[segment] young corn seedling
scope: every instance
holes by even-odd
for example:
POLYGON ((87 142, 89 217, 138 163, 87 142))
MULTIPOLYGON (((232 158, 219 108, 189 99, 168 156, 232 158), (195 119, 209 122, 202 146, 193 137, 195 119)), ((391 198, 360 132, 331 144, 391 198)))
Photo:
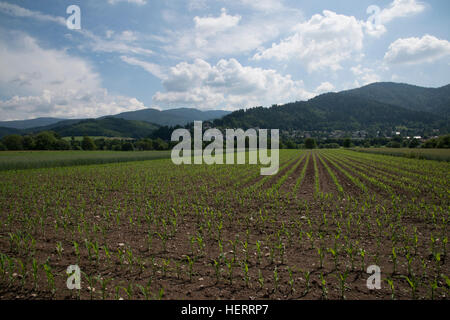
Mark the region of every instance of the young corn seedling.
POLYGON ((233 277, 233 269, 235 260, 234 257, 232 259, 228 261, 227 259, 226 261, 226 265, 228 269, 228 273, 230 284, 231 285, 232 285, 233 277))
POLYGON ((127 287, 128 288, 123 288, 127 296, 128 301, 129 300, 132 300, 134 295, 134 291, 133 284, 130 282, 127 287))
POLYGON ((326 280, 322 272, 320 274, 321 287, 322 291, 322 299, 327 300, 328 291, 326 283, 326 280))
POLYGON ((323 267, 324 253, 322 247, 318 247, 317 250, 319 257, 319 268, 322 269, 323 267))
POLYGON ((24 263, 20 259, 16 259, 17 263, 18 264, 20 268, 21 285, 22 289, 25 285, 25 283, 27 275, 26 267, 24 263))
POLYGON ((335 268, 335 270, 338 270, 338 255, 336 250, 332 248, 328 248, 328 252, 331 253, 331 254, 333 257, 335 268))
POLYGON ((165 288, 161 287, 158 293, 158 300, 162 300, 162 299, 164 295, 164 289, 165 288))
POLYGON ((261 264, 262 259, 261 242, 259 240, 257 241, 256 242, 257 259, 257 262, 260 266, 261 264))
POLYGON ((273 272, 274 278, 274 292, 277 292, 278 290, 279 282, 279 278, 277 266, 275 266, 274 273, 273 272))
POLYGON ((151 295, 150 290, 150 288, 146 286, 145 287, 139 284, 135 285, 140 289, 141 292, 144 297, 145 300, 149 300, 151 295))
POLYGON ((57 253, 59 257, 59 259, 62 259, 62 255, 63 249, 62 244, 61 242, 57 242, 56 249, 57 253))
POLYGON ((407 281, 411 289, 412 297, 413 300, 416 300, 416 293, 418 285, 418 280, 415 276, 411 275, 411 277, 406 276, 402 277, 405 278, 407 281))
POLYGON ((221 271, 220 264, 217 260, 214 259, 213 261, 213 265, 215 273, 216 279, 216 284, 219 283, 221 275, 221 271))
POLYGON ((295 288, 294 287, 295 281, 293 276, 293 272, 291 268, 289 267, 288 266, 289 280, 289 285, 291 290, 291 294, 293 294, 295 292, 295 288))
POLYGON ((349 274, 347 268, 344 273, 339 273, 340 286, 341 292, 341 299, 345 300, 345 291, 347 287, 346 286, 346 280, 349 274))
POLYGON ((360 252, 359 252, 361 259, 361 269, 364 273, 365 267, 365 257, 366 251, 364 249, 360 248, 360 252))
POLYGON ((305 283, 305 290, 304 295, 307 295, 309 293, 310 289, 310 275, 311 275, 310 271, 306 271, 302 272, 304 273, 306 285, 305 283))
POLYGON ((350 256, 351 268, 352 272, 354 269, 354 249, 351 242, 350 242, 348 247, 345 249, 347 254, 350 256))
POLYGON ((285 247, 284 243, 283 243, 280 241, 277 246, 277 250, 278 249, 281 260, 281 264, 284 264, 284 259, 285 247))
POLYGON ((393 269, 393 275, 395 275, 397 270, 397 255, 395 249, 395 247, 393 247, 392 249, 392 253, 393 269))
POLYGON ((88 289, 90 293, 90 299, 93 300, 93 296, 95 291, 96 277, 92 276, 89 275, 83 272, 83 274, 88 283, 88 289))
POLYGON ((101 289, 102 300, 106 300, 107 296, 107 285, 113 280, 111 279, 105 278, 98 275, 97 277, 97 281, 100 283, 101 289))
POLYGON ((245 283, 247 288, 249 288, 249 272, 248 263, 244 261, 242 265, 244 276, 245 283))
POLYGON ((188 274, 190 281, 192 281, 193 271, 193 267, 194 261, 192 257, 192 259, 188 256, 187 255, 188 265, 188 274))
POLYGON ((80 257, 79 244, 75 241, 73 241, 74 251, 77 259, 77 263, 79 263, 80 259, 80 257))
POLYGON ((392 279, 386 279, 386 281, 387 281, 391 291, 391 299, 394 300, 395 300, 395 289, 394 284, 392 279))
POLYGON ((411 276, 413 274, 412 271, 412 267, 413 257, 410 253, 409 250, 406 254, 407 264, 408 271, 408 275, 411 276))
POLYGON ((264 284, 264 278, 262 273, 260 269, 258 271, 258 282, 261 290, 263 288, 264 284))
POLYGON ((430 283, 431 295, 430 299, 433 300, 435 300, 435 293, 438 287, 438 284, 436 276, 430 283))
POLYGON ((47 277, 47 282, 48 288, 52 294, 53 295, 54 295, 56 291, 54 279, 54 276, 51 269, 51 268, 47 261, 43 266, 45 272, 47 277))
POLYGON ((167 233, 165 232, 161 233, 157 232, 157 234, 161 240, 163 248, 163 252, 167 252, 166 248, 168 237, 167 233))

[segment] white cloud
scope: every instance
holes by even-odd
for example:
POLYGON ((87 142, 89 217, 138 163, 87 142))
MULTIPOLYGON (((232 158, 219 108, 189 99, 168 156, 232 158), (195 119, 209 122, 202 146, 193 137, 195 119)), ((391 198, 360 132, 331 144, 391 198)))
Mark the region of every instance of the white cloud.
MULTIPOLYGON (((98 52, 102 52, 128 54, 151 55, 155 52, 151 50, 135 44, 139 39, 139 37, 135 32, 127 30, 117 34, 110 30, 106 31, 106 39, 98 36, 86 29, 82 29, 80 30, 73 30, 91 41, 85 42, 80 46, 83 48, 88 48, 93 51, 98 52)), ((62 26, 66 27, 66 22, 65 18, 44 14, 4 2, 0 2, 0 11, 9 15, 17 17, 23 17, 35 19, 41 21, 51 22, 60 24, 62 26)))
POLYGON ((325 10, 322 15, 318 14, 312 16, 310 20, 299 24, 295 27, 295 34, 283 40, 277 44, 273 44, 271 48, 265 49, 254 55, 255 60, 269 59, 286 60, 294 58, 300 60, 307 68, 309 72, 330 69, 334 71, 342 68, 341 63, 346 60, 353 58, 362 50, 364 34, 361 23, 354 17, 337 14, 331 11, 325 10))
POLYGON ((133 57, 123 56, 121 56, 121 60, 131 65, 138 66, 142 68, 151 74, 160 79, 165 79, 166 77, 165 73, 162 67, 159 65, 141 60, 133 57))
POLYGON ((372 13, 375 14, 373 20, 367 21, 365 25, 366 31, 369 35, 378 37, 385 33, 387 30, 385 26, 388 23, 397 18, 407 17, 415 15, 424 11, 426 7, 425 4, 416 0, 394 0, 390 5, 377 13, 373 11, 368 10, 368 13, 372 13))
POLYGON ((274 12, 269 16, 263 12, 255 11, 245 15, 230 14, 223 8, 219 16, 196 16, 193 20, 193 28, 185 28, 173 31, 166 31, 165 39, 162 43, 162 47, 167 53, 175 56, 181 59, 189 58, 194 59, 198 58, 205 59, 212 57, 217 57, 221 58, 234 56, 238 54, 246 54, 260 47, 269 41, 288 31, 298 22, 301 17, 301 12, 297 10, 290 10, 289 12, 279 11, 274 12))
POLYGON ((180 63, 169 70, 167 77, 163 82, 166 92, 157 92, 153 98, 153 102, 157 105, 165 107, 180 106, 192 106, 197 108, 206 109, 220 106, 230 110, 261 105, 269 105, 277 103, 283 103, 291 101, 309 99, 315 94, 307 91, 303 87, 303 82, 292 80, 289 75, 283 76, 274 70, 248 67, 244 67, 236 59, 221 60, 214 66, 201 59, 197 59, 192 64, 185 62, 180 63))
POLYGON ((238 15, 234 16, 228 15, 226 9, 222 7, 221 11, 221 15, 218 17, 197 17, 199 16, 194 17, 195 27, 199 32, 205 36, 211 36, 217 34, 218 32, 222 32, 226 30, 234 27, 238 25, 242 17, 238 15))
POLYGON ((411 64, 430 63, 442 58, 450 55, 450 42, 446 40, 442 40, 430 35, 426 35, 421 38, 414 37, 410 38, 402 38, 397 40, 390 45, 389 48, 384 57, 385 61, 392 64, 411 64))
POLYGON ((66 26, 66 19, 62 17, 57 17, 49 15, 36 11, 32 11, 14 4, 12 4, 5 2, 0 2, 0 11, 11 16, 20 17, 32 18, 40 21, 57 23, 61 25, 66 26))
POLYGON ((323 82, 316 88, 315 92, 319 94, 321 93, 325 93, 333 91, 335 88, 335 86, 329 82, 323 82))
POLYGON ((35 39, 25 34, 16 32, 7 35, 1 30, 0 35, 0 88, 3 96, 10 96, 0 101, 0 118, 5 120, 24 119, 44 116, 67 117, 93 117, 140 109, 146 107, 140 102, 134 98, 107 94, 107 90, 102 87, 100 76, 93 70, 92 66, 81 58, 70 56, 64 51, 41 48, 35 39))
POLYGON ((115 4, 121 2, 125 2, 134 4, 139 5, 145 5, 147 2, 147 0, 108 0, 108 3, 113 4, 115 4))
POLYGON ((387 23, 395 19, 395 18, 412 16, 413 15, 420 13, 425 10, 425 4, 422 3, 415 0, 394 0, 389 6, 381 11, 379 15, 380 23, 383 24, 387 23))
POLYGON ((357 87, 363 86, 369 84, 380 81, 380 77, 376 74, 374 70, 370 68, 364 67, 362 65, 358 65, 356 66, 351 68, 352 73, 356 76, 355 85, 357 87))

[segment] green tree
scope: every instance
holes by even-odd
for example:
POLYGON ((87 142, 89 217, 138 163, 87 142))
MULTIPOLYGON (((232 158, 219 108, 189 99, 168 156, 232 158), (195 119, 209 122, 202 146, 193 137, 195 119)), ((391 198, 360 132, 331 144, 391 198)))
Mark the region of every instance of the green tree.
POLYGON ((344 148, 350 148, 351 146, 351 140, 350 138, 346 138, 343 143, 344 148))
POLYGON ((11 135, 9 135, 4 137, 2 140, 3 144, 5 145, 8 150, 23 150, 23 137, 19 135, 15 134, 11 135))
POLYGON ((147 138, 148 139, 142 139, 136 143, 136 147, 140 150, 153 150, 154 146, 153 145, 153 141, 151 139, 147 138))
POLYGON ((27 135, 23 137, 23 146, 25 150, 34 150, 36 146, 34 137, 30 135, 27 135))
POLYGON ((167 150, 169 146, 168 143, 159 138, 158 138, 153 142, 154 146, 154 149, 157 150, 167 150))
POLYGON ((63 139, 60 139, 56 141, 54 145, 54 149, 59 150, 70 150, 71 148, 71 144, 67 141, 63 139))
POLYGON ((419 140, 415 139, 412 139, 410 142, 408 147, 411 148, 417 148, 420 144, 419 140))
POLYGON ((316 148, 317 144, 315 139, 311 138, 307 138, 305 141, 305 148, 308 149, 312 149, 316 148))
POLYGON ((125 142, 122 146, 122 151, 133 151, 134 149, 134 147, 132 143, 130 142, 125 142))
POLYGON ((81 145, 82 149, 88 151, 95 150, 96 148, 94 141, 89 137, 88 136, 84 136, 81 145))
POLYGON ((47 131, 43 131, 36 135, 35 140, 35 145, 37 150, 50 150, 54 149, 55 144, 57 140, 53 134, 53 133, 47 131))

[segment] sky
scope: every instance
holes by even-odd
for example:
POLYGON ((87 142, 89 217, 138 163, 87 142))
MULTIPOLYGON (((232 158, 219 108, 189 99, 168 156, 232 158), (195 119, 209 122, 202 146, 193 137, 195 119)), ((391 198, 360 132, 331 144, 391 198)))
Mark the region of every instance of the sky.
POLYGON ((0 121, 44 117, 75 118, 95 117, 148 108, 165 109, 185 107, 207 110, 234 110, 310 99, 321 93, 345 90, 381 81, 399 82, 428 87, 440 87, 450 83, 450 59, 449 24, 450 1, 446 0, 205 0, 22 0, 8 1, 0 0, 0 121), (71 4, 80 7, 80 29, 68 28, 67 21, 74 11, 66 12, 71 4))

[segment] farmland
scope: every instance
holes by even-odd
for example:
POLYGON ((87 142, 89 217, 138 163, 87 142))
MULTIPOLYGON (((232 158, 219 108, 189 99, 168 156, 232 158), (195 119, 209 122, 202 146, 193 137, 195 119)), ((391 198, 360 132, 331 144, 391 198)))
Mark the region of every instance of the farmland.
POLYGON ((401 148, 397 149, 393 148, 361 148, 353 150, 357 151, 371 153, 380 154, 410 158, 420 159, 424 159, 442 161, 450 161, 450 149, 437 149, 417 148, 413 149, 409 148, 401 148))
POLYGON ((342 150, 280 150, 280 171, 274 176, 261 176, 259 166, 245 165, 173 165, 170 159, 23 170, 7 170, 0 172, 0 298, 16 299, 328 299, 448 299, 450 266, 447 256, 449 229, 450 163, 412 159, 342 150), (82 290, 69 291, 66 286, 66 267, 78 264, 82 272, 82 290), (371 265, 379 265, 382 275, 381 290, 369 290, 366 285, 367 269, 371 265))
POLYGON ((9 151, 0 153, 0 171, 7 170, 11 170, 39 168, 45 168, 69 166, 123 162, 148 160, 166 158, 170 158, 170 151, 165 151, 161 152, 157 151, 132 152, 110 151, 97 151, 93 152, 75 151, 9 151))

